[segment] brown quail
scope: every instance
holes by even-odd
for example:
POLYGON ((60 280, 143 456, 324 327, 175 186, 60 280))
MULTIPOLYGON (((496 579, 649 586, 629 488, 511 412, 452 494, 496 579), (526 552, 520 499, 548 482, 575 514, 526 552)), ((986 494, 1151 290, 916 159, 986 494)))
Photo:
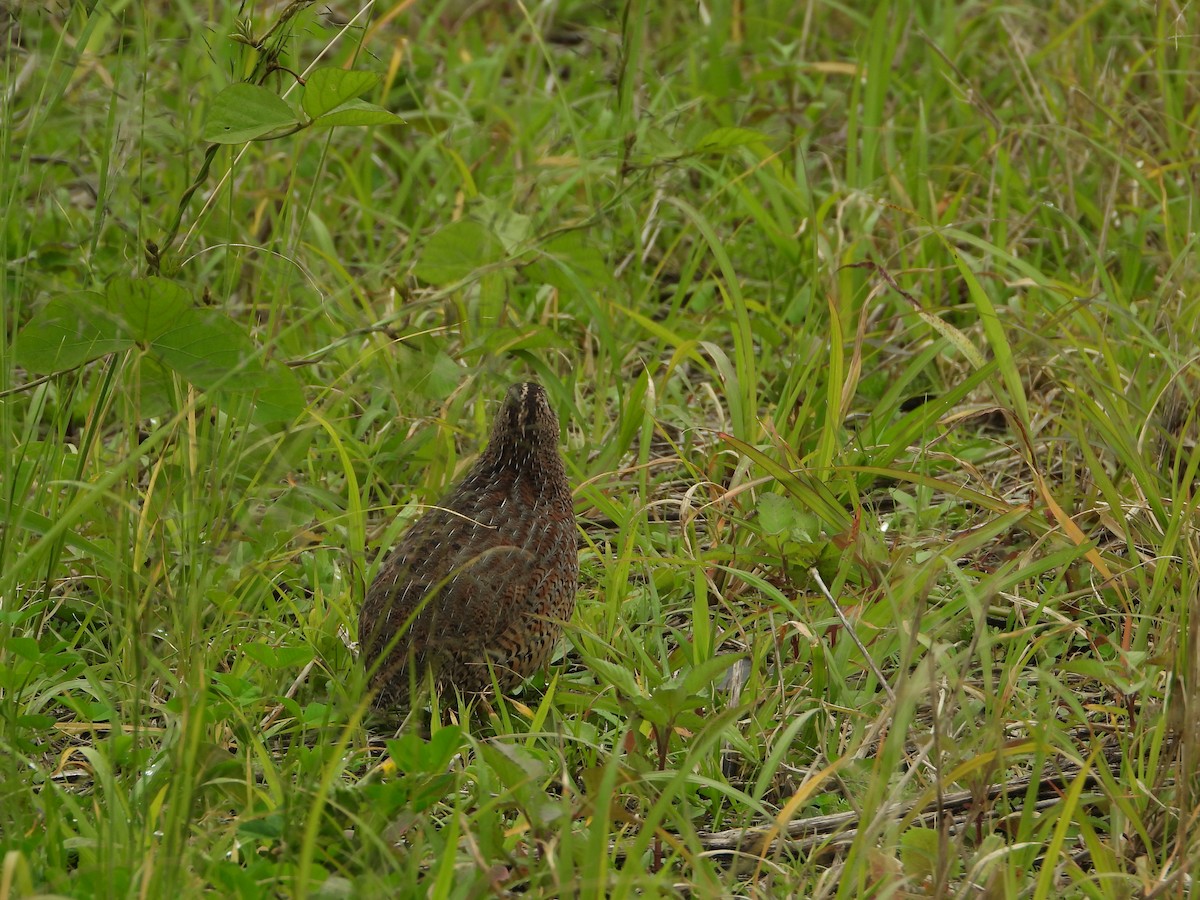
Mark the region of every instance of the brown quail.
POLYGON ((512 385, 494 422, 489 444, 465 477, 436 506, 417 520, 387 557, 368 591, 360 614, 359 633, 365 663, 371 675, 378 707, 406 707, 413 686, 424 683, 426 668, 431 669, 439 691, 456 688, 467 694, 490 691, 493 677, 503 691, 515 686, 547 662, 564 623, 573 612, 578 576, 577 535, 569 484, 558 448, 559 423, 543 388, 534 382, 512 385))

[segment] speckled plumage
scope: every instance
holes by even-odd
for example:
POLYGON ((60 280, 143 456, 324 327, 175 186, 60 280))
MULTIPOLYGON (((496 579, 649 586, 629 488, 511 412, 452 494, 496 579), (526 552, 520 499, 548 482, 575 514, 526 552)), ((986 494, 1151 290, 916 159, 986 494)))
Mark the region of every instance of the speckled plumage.
POLYGON ((371 671, 378 707, 404 707, 410 697, 410 685, 423 683, 425 667, 432 667, 439 689, 455 687, 467 694, 491 690, 493 670, 501 689, 511 689, 547 662, 564 623, 573 612, 578 576, 577 540, 571 495, 558 445, 560 425, 543 388, 533 382, 511 386, 495 421, 489 443, 469 472, 436 506, 417 520, 387 557, 368 591, 360 614, 359 633, 364 661, 371 671))

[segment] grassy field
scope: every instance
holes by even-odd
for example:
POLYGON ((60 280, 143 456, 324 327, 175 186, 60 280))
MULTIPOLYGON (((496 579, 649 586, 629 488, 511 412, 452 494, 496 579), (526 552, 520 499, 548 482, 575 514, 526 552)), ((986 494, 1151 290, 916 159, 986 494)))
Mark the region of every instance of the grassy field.
POLYGON ((0 6, 0 292, 0 897, 750 897, 1187 897, 1200 850, 1200 523, 1197 512, 1200 291, 1200 15, 1194 2, 798 2, 794 0, 297 3, 7 3, 0 6), (471 710, 443 696, 424 735, 370 711, 354 649, 357 611, 381 553, 475 456, 508 383, 541 380, 559 413, 581 532, 578 609, 552 666, 516 693, 471 710))

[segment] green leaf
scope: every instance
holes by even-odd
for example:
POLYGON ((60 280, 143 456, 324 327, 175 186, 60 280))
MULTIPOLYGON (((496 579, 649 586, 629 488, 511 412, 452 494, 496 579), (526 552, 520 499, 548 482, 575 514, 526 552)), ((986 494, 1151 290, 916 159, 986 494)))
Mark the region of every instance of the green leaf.
MULTIPOLYGON (((315 701, 304 705, 300 721, 309 724, 329 723, 330 719, 330 708, 328 704, 315 701)), ((305 652, 306 648, 279 648, 287 653, 294 655, 298 649, 305 652)), ((312 657, 302 658, 302 664, 306 664, 312 657)))
POLYGON ((462 219, 437 232, 428 241, 414 270, 418 278, 437 286, 444 286, 465 279, 483 267, 498 262, 504 258, 504 249, 498 238, 482 224, 470 219, 462 219))
POLYGON ((698 152, 725 152, 741 147, 764 143, 766 139, 765 135, 757 131, 739 127, 720 127, 708 133, 695 142, 693 149, 698 152))
POLYGON ((480 196, 471 203, 471 212, 473 216, 486 225, 499 240, 509 254, 515 253, 529 240, 533 233, 533 223, 529 216, 515 211, 507 204, 486 196, 480 196))
POLYGON ((496 774, 504 786, 510 790, 516 791, 533 783, 541 782, 547 775, 546 764, 529 749, 519 745, 498 740, 493 742, 481 742, 478 746, 481 757, 496 774))
POLYGON ((996 390, 998 401, 1012 406, 1019 422, 1028 427, 1029 420, 1028 401, 1024 390, 1021 373, 1006 334, 1006 329, 988 295, 971 269, 962 253, 943 236, 942 242, 951 255, 967 287, 970 298, 975 307, 1007 391, 1007 396, 996 390))
POLYGON ((424 374, 424 377, 417 388, 421 395, 431 400, 440 401, 451 394, 463 379, 464 371, 461 365, 444 352, 438 351, 433 354, 432 360, 424 374))
MULTIPOLYGON (((44 514, 8 501, 4 498, 0 498, 0 519, 8 529, 26 529, 36 535, 44 535, 53 528, 54 522, 44 514)), ((72 531, 68 531, 62 539, 79 553, 85 555, 93 562, 102 562, 112 565, 117 565, 114 555, 101 543, 94 542, 72 531)), ((4 619, 0 617, 0 624, 5 624, 4 619)))
POLYGON ((378 105, 355 99, 351 99, 336 109, 314 120, 312 124, 313 128, 325 128, 337 126, 367 126, 371 125, 406 124, 404 119, 378 105))
POLYGON ((106 289, 106 304, 111 313, 119 317, 132 339, 142 344, 151 344, 161 335, 173 327, 191 310, 192 302, 188 292, 178 284, 162 278, 154 277, 137 279, 125 277, 112 279, 106 289))
POLYGON ((463 745, 463 730, 461 726, 452 725, 439 728, 437 732, 432 735, 426 752, 425 763, 428 771, 433 772, 444 771, 463 745))
MULTIPOLYGON (((30 320, 17 338, 16 361, 33 373, 50 373, 74 367, 108 353, 125 351, 138 343, 150 350, 142 369, 160 364, 205 391, 218 390, 228 398, 243 401, 249 394, 254 403, 253 419, 258 425, 293 420, 306 406, 303 389, 293 372, 277 362, 264 363, 256 345, 242 328, 216 311, 193 308, 190 295, 182 286, 162 278, 113 278, 103 296, 92 291, 57 296, 30 320)), ((143 373, 143 386, 150 390, 146 399, 161 405, 167 397, 153 371, 143 373)))
POLYGON ((152 344, 152 349, 162 362, 201 389, 207 390, 219 387, 234 391, 254 390, 264 385, 263 366, 256 347, 245 331, 229 319, 214 311, 202 309, 189 309, 176 317, 172 327, 162 332, 152 344))
POLYGON ((414 775, 431 771, 427 761, 427 743, 418 735, 410 732, 406 732, 397 737, 386 742, 388 754, 395 765, 398 772, 408 775, 414 775))
POLYGON ((954 346, 968 361, 976 370, 986 366, 986 361, 981 353, 963 332, 933 313, 924 309, 917 305, 911 307, 918 316, 954 346))
POLYGON ((721 653, 698 664, 682 673, 681 685, 688 691, 694 693, 705 691, 714 683, 720 680, 728 669, 744 657, 739 653, 721 653))
POLYGON ((145 353, 136 362, 137 367, 136 376, 139 387, 139 406, 143 415, 156 417, 169 416, 173 414, 175 407, 175 375, 154 356, 145 353))
POLYGON ((36 714, 17 715, 16 724, 22 728, 37 731, 46 732, 54 727, 58 721, 55 717, 47 715, 36 714))
POLYGON ((232 387, 227 382, 218 393, 218 405, 224 405, 224 396, 243 398, 249 393, 254 404, 250 419, 257 425, 268 425, 295 420, 305 409, 307 401, 301 384, 291 369, 276 361, 268 361, 254 385, 239 385, 235 379, 232 387))
POLYGON ((283 836, 285 821, 283 813, 273 812, 257 818, 249 818, 244 816, 239 819, 237 829, 240 836, 252 842, 257 840, 274 841, 283 836))
POLYGON ((132 344, 109 311, 104 296, 94 292, 79 292, 56 297, 30 319, 18 336, 15 351, 16 362, 33 373, 45 374, 75 367, 103 355, 128 349, 132 344))
POLYGON ((695 700, 684 688, 676 685, 659 687, 648 697, 637 696, 632 699, 634 707, 644 719, 659 727, 669 727, 683 709, 695 700))
POLYGON ((40 658, 41 652, 36 639, 27 637, 10 637, 5 643, 6 650, 25 659, 35 661, 40 658))
POLYGON ((245 655, 270 668, 292 669, 304 666, 314 658, 314 650, 310 647, 274 647, 261 643, 251 643, 244 646, 245 655))
POLYGON ((251 141, 280 130, 301 124, 298 115, 287 103, 269 89, 241 82, 226 87, 214 99, 201 135, 203 140, 220 144, 237 144, 251 141))
POLYGON ((448 773, 422 778, 407 786, 410 793, 406 801, 412 812, 418 814, 440 802, 453 790, 456 783, 455 775, 448 773))
POLYGON ((900 836, 900 856, 905 874, 911 877, 915 883, 919 883, 936 875, 941 853, 939 832, 932 828, 912 827, 900 836))
POLYGON ((842 506, 829 488, 820 480, 802 471, 791 471, 756 447, 726 433, 720 433, 719 437, 743 455, 748 457, 764 469, 781 484, 790 495, 814 513, 839 535, 852 525, 851 517, 842 506))
POLYGON ((627 698, 637 698, 644 697, 645 693, 638 685, 632 673, 627 669, 606 660, 597 658, 588 660, 588 666, 602 683, 607 683, 615 687, 627 698))
POLYGON ((763 532, 770 535, 781 535, 789 532, 796 525, 798 511, 795 503, 782 495, 771 493, 765 493, 759 497, 757 504, 758 521, 763 532))
POLYGON ((151 349, 164 365, 178 373, 202 390, 218 390, 221 396, 242 398, 251 394, 255 404, 252 420, 261 425, 294 419, 304 409, 305 401, 302 389, 293 372, 276 362, 265 364, 256 345, 236 323, 213 310, 190 309, 177 317, 174 327, 164 332, 153 342, 151 349))
POLYGON ((760 496, 757 506, 759 524, 764 533, 772 537, 805 544, 813 544, 821 533, 821 521, 817 516, 804 510, 792 497, 769 493, 760 496))
POLYGON ((586 292, 611 282, 611 272, 603 255, 596 247, 589 244, 585 233, 581 231, 572 231, 557 236, 544 244, 540 249, 540 257, 524 269, 525 275, 533 281, 551 285, 563 291, 586 292))
POLYGON ((315 119, 336 108, 347 101, 357 97, 374 87, 378 82, 378 76, 372 73, 361 71, 349 71, 335 67, 323 67, 312 71, 306 79, 302 102, 303 109, 311 118, 315 119))

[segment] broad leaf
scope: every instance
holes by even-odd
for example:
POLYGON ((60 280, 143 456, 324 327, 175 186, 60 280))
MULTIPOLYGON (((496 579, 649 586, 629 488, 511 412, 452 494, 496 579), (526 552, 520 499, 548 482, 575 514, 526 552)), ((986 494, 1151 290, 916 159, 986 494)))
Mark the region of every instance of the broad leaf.
POLYGON ((115 278, 109 283, 104 296, 91 291, 57 296, 30 320, 18 337, 15 353, 17 362, 31 372, 41 374, 73 368, 105 354, 124 351, 140 344, 145 350, 140 378, 147 408, 169 408, 169 392, 163 390, 163 369, 176 373, 203 391, 214 391, 228 402, 253 401, 252 420, 261 425, 290 420, 302 413, 306 403, 302 387, 293 372, 276 361, 263 361, 260 350, 243 328, 215 310, 194 308, 189 293, 180 285, 162 278, 115 278))
POLYGON ((815 515, 807 512, 800 507, 794 498, 774 493, 765 493, 759 497, 757 507, 759 524, 765 534, 803 542, 812 542, 820 535, 820 519, 815 515))
POLYGON ((140 344, 150 344, 171 328, 176 327, 181 318, 191 311, 192 299, 186 290, 174 282, 159 277, 137 278, 122 277, 113 279, 106 288, 106 304, 109 310, 120 319, 131 338, 140 344))
POLYGON ((179 317, 176 325, 152 344, 153 351, 163 363, 203 390, 218 390, 219 396, 244 397, 251 394, 254 404, 252 419, 260 425, 294 419, 304 409, 305 400, 301 386, 292 371, 277 362, 264 363, 255 344, 238 325, 216 312, 192 308, 179 317))
POLYGON ((347 101, 357 97, 374 87, 378 82, 378 76, 372 73, 361 71, 349 71, 334 67, 322 67, 311 72, 305 82, 302 107, 309 116, 315 119, 335 109, 347 101))
POLYGON ((643 698, 647 695, 638 684, 632 672, 625 668, 609 661, 596 658, 588 661, 589 667, 602 683, 606 683, 616 688, 627 698, 643 698))
POLYGON ((266 88, 241 82, 226 87, 215 97, 201 136, 206 141, 221 144, 236 144, 248 142, 280 130, 299 125, 299 119, 295 111, 281 98, 266 88))
POLYGON ((688 691, 694 693, 706 692, 711 685, 720 681, 728 669, 745 657, 740 654, 736 653, 720 653, 686 670, 681 675, 681 685, 688 691))
POLYGON ((335 110, 320 117, 311 124, 315 128, 323 128, 339 126, 367 126, 371 125, 406 124, 404 119, 378 105, 359 100, 350 100, 335 110))
POLYGON ((313 648, 306 646, 278 647, 259 642, 255 642, 244 645, 244 651, 247 656, 259 663, 269 668, 280 669, 292 669, 302 667, 312 660, 314 656, 313 648))
POLYGON ((444 228, 429 239, 414 270, 419 278, 437 286, 443 286, 465 279, 481 268, 502 260, 505 256, 503 247, 498 238, 482 224, 470 219, 463 219, 444 228))
POLYGON ((765 135, 754 130, 731 126, 714 129, 699 139, 693 146, 697 152, 725 152, 741 147, 765 143, 765 135))
POLYGON ((160 335, 151 347, 162 362, 201 389, 207 390, 219 387, 229 390, 254 390, 264 385, 262 363, 255 345, 245 331, 229 319, 214 311, 201 309, 189 309, 177 317, 174 326, 160 335))
POLYGON ((302 387, 292 370, 277 361, 269 361, 259 375, 256 386, 243 390, 239 387, 231 389, 227 383, 218 393, 218 397, 233 395, 244 397, 247 392, 251 393, 253 402, 252 421, 260 426, 295 420, 305 408, 306 401, 302 387))
POLYGON ((471 211, 474 218, 483 223, 500 241, 508 254, 517 253, 533 234, 533 223, 529 216, 515 211, 506 203, 482 194, 471 203, 471 211))
POLYGON ((75 367, 103 355, 128 349, 132 344, 110 312, 103 296, 94 292, 79 292, 55 297, 27 323, 20 333, 15 348, 15 361, 32 373, 44 374, 75 367))
POLYGON ((581 231, 572 231, 557 236, 539 248, 540 256, 523 270, 525 275, 533 281, 551 285, 561 290, 584 293, 609 283, 612 279, 608 264, 599 249, 588 242, 585 233, 581 231))
POLYGON ((387 741, 388 752, 398 771, 406 775, 429 774, 439 774, 445 771, 454 755, 458 753, 463 743, 462 727, 450 725, 441 728, 427 741, 410 732, 405 732, 395 739, 387 741))

